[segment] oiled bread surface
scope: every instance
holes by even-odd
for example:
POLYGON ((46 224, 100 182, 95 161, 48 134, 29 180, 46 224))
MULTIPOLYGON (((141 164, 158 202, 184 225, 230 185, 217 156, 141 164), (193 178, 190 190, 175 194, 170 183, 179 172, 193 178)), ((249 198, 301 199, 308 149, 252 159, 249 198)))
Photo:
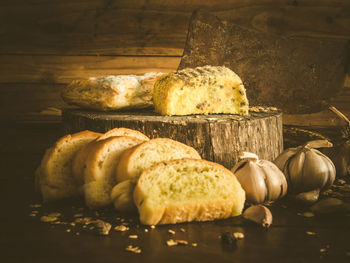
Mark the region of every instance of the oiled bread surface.
POLYGON ((134 191, 134 201, 138 209, 141 223, 148 225, 165 224, 171 224, 189 221, 205 221, 236 216, 242 213, 245 200, 245 193, 237 179, 233 173, 219 164, 203 160, 186 158, 184 159, 158 163, 142 173, 138 181, 134 191))

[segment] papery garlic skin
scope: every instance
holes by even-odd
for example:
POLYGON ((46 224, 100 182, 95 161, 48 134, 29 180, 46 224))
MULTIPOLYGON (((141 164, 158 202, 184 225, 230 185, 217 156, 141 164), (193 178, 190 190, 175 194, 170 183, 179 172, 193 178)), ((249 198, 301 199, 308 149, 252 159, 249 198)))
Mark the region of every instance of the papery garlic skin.
POLYGON ((287 179, 290 192, 297 193, 307 192, 314 190, 327 188, 332 185, 335 179, 336 173, 335 167, 332 161, 318 150, 311 148, 306 145, 295 148, 287 149, 278 156, 274 162, 283 172, 287 179))
POLYGON ((277 166, 271 162, 266 160, 259 160, 257 156, 253 158, 244 159, 240 161, 232 168, 232 172, 235 174, 246 194, 246 201, 250 203, 257 204, 263 203, 269 201, 273 201, 278 199, 284 196, 287 192, 287 182, 285 176, 277 166))

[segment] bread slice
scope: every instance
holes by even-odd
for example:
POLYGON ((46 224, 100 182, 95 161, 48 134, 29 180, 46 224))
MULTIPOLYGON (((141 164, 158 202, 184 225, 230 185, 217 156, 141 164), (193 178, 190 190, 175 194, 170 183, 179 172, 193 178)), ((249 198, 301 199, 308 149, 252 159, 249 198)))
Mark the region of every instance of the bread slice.
POLYGON ((157 80, 154 86, 153 98, 155 111, 163 115, 181 115, 223 113, 232 114, 248 115, 249 105, 244 86, 240 77, 227 67, 219 66, 204 66, 195 68, 188 68, 164 75, 157 80))
POLYGON ((146 169, 147 169, 157 162, 186 158, 201 159, 199 153, 192 147, 186 145, 180 142, 167 138, 156 138, 143 143, 130 149, 126 151, 122 154, 121 158, 116 170, 117 181, 120 182, 126 180, 137 180, 141 173, 146 169))
POLYGON ((115 176, 116 166, 118 163, 120 155, 126 150, 143 142, 143 141, 133 137, 123 136, 119 137, 114 136, 94 143, 86 160, 86 167, 84 170, 84 181, 85 179, 84 190, 85 200, 86 204, 89 208, 96 209, 105 207, 111 204, 111 198, 110 196, 112 189, 116 183, 116 174, 115 176))
POLYGON ((75 155, 72 162, 72 168, 73 174, 78 184, 83 185, 84 183, 84 170, 86 166, 85 162, 90 151, 90 149, 96 141, 100 141, 113 136, 128 136, 137 138, 143 141, 145 141, 149 140, 149 138, 141 132, 131 129, 121 127, 119 128, 115 128, 110 130, 103 134, 98 137, 93 141, 81 148, 75 155))
POLYGON ((245 201, 245 192, 233 173, 219 164, 199 159, 190 159, 186 158, 182 159, 159 163, 146 170, 141 174, 134 191, 134 201, 138 209, 141 223, 148 225, 165 224, 171 224, 189 221, 206 221, 240 215, 243 209, 245 201))
POLYGON ((94 140, 102 134, 86 130, 86 131, 79 132, 71 135, 69 134, 59 139, 51 148, 47 149, 39 167, 36 171, 36 178, 35 180, 42 195, 44 202, 58 200, 79 195, 79 187, 74 178, 72 171, 72 166, 71 166, 73 157, 78 150, 85 145, 94 140))
POLYGON ((130 180, 126 180, 124 181, 119 183, 114 186, 111 192, 111 199, 116 210, 122 212, 127 212, 136 211, 136 207, 134 203, 133 197, 133 193, 136 183, 130 180))

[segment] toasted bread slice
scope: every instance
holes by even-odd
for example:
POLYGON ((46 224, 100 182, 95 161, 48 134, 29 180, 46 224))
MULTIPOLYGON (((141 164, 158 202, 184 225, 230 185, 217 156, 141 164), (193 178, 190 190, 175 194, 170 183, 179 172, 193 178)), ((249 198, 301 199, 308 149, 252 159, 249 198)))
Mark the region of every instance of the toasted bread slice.
POLYGON ((86 167, 84 170, 84 181, 85 179, 84 190, 85 200, 86 204, 89 208, 96 209, 105 207, 111 204, 111 198, 110 196, 112 189, 116 183, 116 174, 115 176, 116 166, 118 163, 120 155, 126 150, 145 141, 143 141, 133 137, 121 136, 114 136, 106 139, 95 142, 91 148, 86 161, 86 167))
POLYGON ((84 183, 84 170, 86 165, 85 164, 87 157, 90 151, 90 149, 96 141, 100 141, 113 136, 128 136, 137 138, 144 141, 150 140, 147 136, 140 132, 132 129, 124 128, 120 127, 122 128, 115 128, 110 130, 98 137, 93 141, 81 148, 75 155, 72 162, 72 166, 73 174, 78 184, 83 185, 84 183))
POLYGON ((38 188, 42 195, 44 202, 58 200, 67 198, 79 195, 80 192, 79 187, 72 173, 72 161, 73 157, 78 150, 101 135, 100 133, 90 132, 92 131, 85 131, 79 132, 71 135, 69 134, 59 139, 51 148, 47 149, 39 167, 36 171, 36 178, 35 180, 38 188))
POLYGON ((245 200, 245 192, 233 173, 219 164, 199 159, 187 159, 176 160, 165 162, 161 162, 144 171, 141 175, 134 190, 134 201, 138 209, 141 223, 148 225, 165 224, 171 224, 189 221, 206 221, 240 215, 243 209, 245 200))
POLYGON ((130 149, 126 151, 122 154, 121 158, 116 170, 117 181, 120 182, 126 180, 132 180, 136 181, 142 172, 150 167, 157 162, 166 161, 177 159, 188 158, 201 159, 200 155, 194 148, 177 141, 171 139, 165 138, 156 138, 143 143, 130 149))

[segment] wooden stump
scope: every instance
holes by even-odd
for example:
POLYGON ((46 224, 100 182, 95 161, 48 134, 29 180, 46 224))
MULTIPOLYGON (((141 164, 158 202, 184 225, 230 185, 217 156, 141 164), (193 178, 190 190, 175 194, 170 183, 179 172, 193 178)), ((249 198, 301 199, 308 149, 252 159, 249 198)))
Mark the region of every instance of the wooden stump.
POLYGON ((283 139, 282 116, 281 112, 277 111, 272 111, 255 113, 251 113, 249 117, 245 117, 236 115, 201 115, 179 116, 161 116, 150 110, 146 111, 102 112, 67 109, 63 111, 62 120, 64 127, 66 133, 73 133, 87 129, 98 132, 104 132, 116 127, 124 127, 134 129, 142 132, 151 138, 164 137, 173 139, 182 142, 195 148, 204 159, 219 163, 230 169, 237 162, 240 151, 248 151, 256 153, 261 159, 274 160, 283 149, 283 139))

